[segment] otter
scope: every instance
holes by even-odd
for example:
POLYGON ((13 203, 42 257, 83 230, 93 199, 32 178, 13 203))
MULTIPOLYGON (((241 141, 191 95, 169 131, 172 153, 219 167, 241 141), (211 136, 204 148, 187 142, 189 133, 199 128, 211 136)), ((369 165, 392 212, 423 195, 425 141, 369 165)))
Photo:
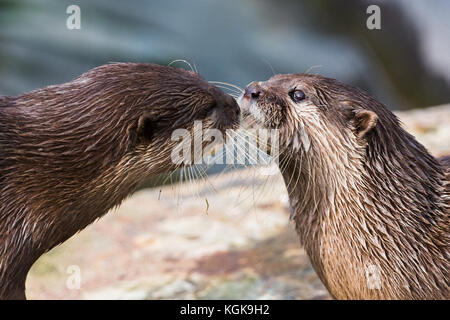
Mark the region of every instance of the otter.
POLYGON ((279 129, 279 165, 289 196, 291 216, 301 243, 304 247, 318 276, 335 299, 449 299, 449 257, 450 158, 436 159, 402 127, 397 117, 376 99, 359 89, 319 75, 303 74, 274 75, 266 82, 251 82, 237 100, 248 123, 268 128, 279 129))
POLYGON ((44 253, 67 239, 119 204, 148 178, 176 169, 177 165, 171 161, 171 150, 177 142, 170 139, 173 129, 182 128, 191 130, 195 120, 204 120, 203 127, 223 130, 239 126, 240 110, 234 99, 206 81, 198 74, 190 71, 152 64, 116 63, 94 68, 68 83, 51 86, 14 97, 0 97, 0 299, 25 299, 25 280, 30 267, 44 253))

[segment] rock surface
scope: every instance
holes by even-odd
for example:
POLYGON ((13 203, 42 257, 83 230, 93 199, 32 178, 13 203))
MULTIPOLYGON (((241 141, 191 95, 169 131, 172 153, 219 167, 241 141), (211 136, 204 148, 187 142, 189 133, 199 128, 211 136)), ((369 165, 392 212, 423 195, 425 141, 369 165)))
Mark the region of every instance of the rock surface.
MULTIPOLYGON (((110 213, 64 243, 40 258, 33 267, 27 279, 27 298, 32 299, 330 299, 329 295, 317 277, 299 243, 289 219, 286 190, 279 175, 267 176, 263 168, 251 168, 211 177, 207 180, 168 186, 158 189, 141 190, 125 201, 120 208, 110 213)), ((435 155, 450 154, 450 105, 398 113, 407 130, 412 133, 435 155)))

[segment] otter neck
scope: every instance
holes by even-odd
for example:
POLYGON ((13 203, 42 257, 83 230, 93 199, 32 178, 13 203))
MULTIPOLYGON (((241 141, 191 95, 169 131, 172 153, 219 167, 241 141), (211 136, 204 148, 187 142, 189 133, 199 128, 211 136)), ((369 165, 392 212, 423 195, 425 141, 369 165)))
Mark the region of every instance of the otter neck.
POLYGON ((379 148, 377 157, 370 156, 373 146, 362 147, 356 143, 347 152, 340 152, 317 140, 313 140, 309 149, 301 156, 282 156, 281 161, 286 160, 283 175, 289 195, 292 213, 300 239, 306 250, 317 273, 332 294, 337 298, 367 299, 382 298, 405 298, 409 297, 426 298, 433 292, 441 292, 443 297, 448 297, 448 285, 427 280, 426 274, 441 273, 437 278, 446 279, 448 275, 442 274, 448 267, 448 208, 444 202, 443 187, 444 178, 442 169, 426 150, 408 135, 408 142, 396 146, 412 145, 413 150, 398 150, 395 155, 382 154, 379 148), (418 150, 426 155, 422 164, 411 158, 418 150), (409 166, 403 165, 397 160, 402 158, 414 162, 409 166), (428 257, 435 257, 432 262, 428 257))
MULTIPOLYGON (((144 164, 130 164, 129 159, 125 158, 121 161, 129 164, 119 163, 112 166, 102 174, 88 183, 84 181, 66 181, 62 184, 67 187, 62 188, 56 181, 46 181, 46 177, 42 177, 42 180, 18 183, 11 181, 7 183, 11 191, 5 190, 2 194, 3 199, 7 199, 3 204, 9 204, 11 208, 4 208, 9 215, 4 219, 0 219, 0 230, 8 230, 5 234, 0 235, 0 293, 0 299, 25 299, 25 282, 27 273, 35 261, 43 254, 64 241, 102 216, 114 207, 119 205, 127 196, 135 191, 140 183, 144 181, 141 170, 135 169, 144 164), (33 188, 23 189, 37 182, 49 186, 45 189, 33 188), (131 168, 125 173, 125 168, 131 168)), ((48 172, 48 177, 54 176, 48 172)))

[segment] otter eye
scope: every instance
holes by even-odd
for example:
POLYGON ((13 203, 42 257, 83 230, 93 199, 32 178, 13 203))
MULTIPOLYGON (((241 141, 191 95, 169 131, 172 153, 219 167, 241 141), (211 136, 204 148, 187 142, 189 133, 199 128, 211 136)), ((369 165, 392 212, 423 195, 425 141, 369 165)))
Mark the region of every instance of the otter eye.
POLYGON ((300 102, 300 101, 305 99, 306 97, 305 93, 301 90, 294 90, 290 92, 290 96, 293 101, 296 102, 300 102))

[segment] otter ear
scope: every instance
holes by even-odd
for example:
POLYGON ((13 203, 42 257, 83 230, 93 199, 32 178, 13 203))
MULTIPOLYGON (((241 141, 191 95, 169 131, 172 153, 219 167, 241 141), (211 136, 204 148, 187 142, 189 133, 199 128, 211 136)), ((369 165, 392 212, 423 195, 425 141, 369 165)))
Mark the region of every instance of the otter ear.
POLYGON ((140 141, 149 141, 152 139, 154 130, 153 122, 152 121, 149 114, 145 113, 139 117, 137 127, 137 136, 140 141))
POLYGON ((359 109, 361 110, 354 110, 353 113, 353 121, 355 129, 355 133, 357 137, 361 139, 362 138, 375 127, 378 119, 378 116, 372 111, 364 109, 359 109))

